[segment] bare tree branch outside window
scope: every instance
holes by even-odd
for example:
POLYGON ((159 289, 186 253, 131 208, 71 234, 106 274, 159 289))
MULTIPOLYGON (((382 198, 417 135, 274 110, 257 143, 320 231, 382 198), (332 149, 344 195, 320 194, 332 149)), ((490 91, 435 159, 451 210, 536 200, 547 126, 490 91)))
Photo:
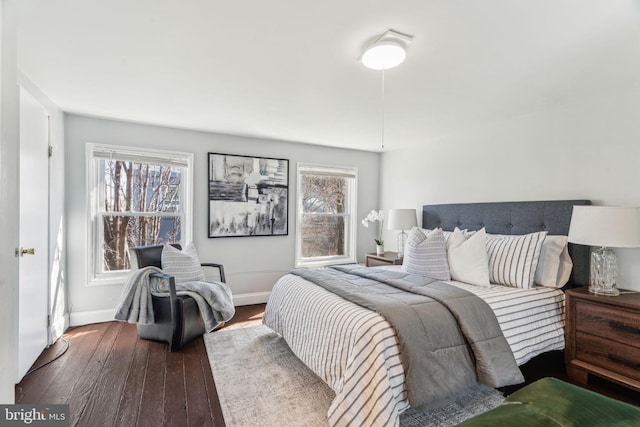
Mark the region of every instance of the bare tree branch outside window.
POLYGON ((180 188, 182 180, 182 172, 181 168, 149 163, 115 160, 100 160, 104 165, 104 176, 102 224, 103 228, 104 271, 126 270, 130 267, 128 251, 129 247, 179 241, 181 237, 181 220, 182 208, 180 204, 180 188))
POLYGON ((302 178, 302 246, 302 257, 311 257, 345 255, 345 208, 347 189, 347 182, 344 177, 304 174, 302 178))

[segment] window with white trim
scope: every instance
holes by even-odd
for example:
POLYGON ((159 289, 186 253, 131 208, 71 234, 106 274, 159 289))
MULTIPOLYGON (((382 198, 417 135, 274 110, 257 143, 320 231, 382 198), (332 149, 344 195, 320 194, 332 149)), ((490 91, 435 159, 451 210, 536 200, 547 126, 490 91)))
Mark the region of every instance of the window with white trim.
POLYGON ((88 248, 89 280, 91 284, 105 284, 122 283, 130 270, 129 247, 157 244, 168 242, 187 242, 191 240, 192 174, 193 154, 149 149, 87 143, 87 167, 89 214, 88 248))
POLYGON ((356 262, 355 234, 356 230, 356 222, 357 168, 338 167, 305 163, 297 163, 297 196, 296 267, 314 267, 332 264, 356 262))

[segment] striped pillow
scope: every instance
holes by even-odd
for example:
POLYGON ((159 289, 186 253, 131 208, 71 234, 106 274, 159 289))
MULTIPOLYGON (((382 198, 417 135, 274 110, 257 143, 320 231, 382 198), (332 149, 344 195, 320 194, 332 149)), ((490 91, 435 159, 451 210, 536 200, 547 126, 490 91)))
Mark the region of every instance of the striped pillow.
POLYGON ((191 242, 181 251, 170 245, 165 245, 162 251, 161 260, 162 269, 164 273, 174 276, 176 283, 182 283, 194 281, 204 281, 205 279, 194 244, 191 242))
POLYGON ((420 229, 414 228, 410 233, 405 246, 405 250, 403 262, 403 270, 409 273, 427 277, 439 280, 450 280, 450 276, 447 258, 445 238, 441 229, 436 229, 429 232, 425 235, 420 229))
POLYGON ((538 263, 543 242, 548 232, 543 231, 519 236, 501 235, 500 236, 488 234, 486 244, 489 257, 489 264, 490 282, 512 287, 529 288, 533 287, 536 268, 538 263))
MULTIPOLYGON (((443 229, 443 234, 446 242, 448 242, 450 238, 453 233, 452 231, 444 231, 443 229)), ((427 229, 415 227, 411 228, 413 229, 417 229, 419 230, 426 235, 432 231, 434 230, 432 229, 427 229)), ((467 231, 465 230, 464 230, 465 232, 467 231)))

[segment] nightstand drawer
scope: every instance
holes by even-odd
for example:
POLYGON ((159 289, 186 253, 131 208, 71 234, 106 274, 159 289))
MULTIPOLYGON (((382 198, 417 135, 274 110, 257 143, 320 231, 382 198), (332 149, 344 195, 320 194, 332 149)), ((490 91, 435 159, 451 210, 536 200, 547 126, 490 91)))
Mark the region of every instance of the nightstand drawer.
POLYGON ((581 360, 636 380, 640 380, 640 348, 635 347, 602 338, 581 332, 576 332, 576 358, 581 360))
POLYGON ((576 330, 634 346, 640 347, 640 314, 623 310, 618 307, 613 308, 581 301, 576 301, 576 330))
POLYGON ((372 258, 371 257, 366 259, 366 265, 370 267, 379 266, 384 266, 393 265, 392 261, 383 260, 372 258))
POLYGON ((367 267, 383 266, 396 265, 402 265, 403 258, 398 258, 398 254, 395 252, 386 252, 380 256, 374 253, 367 253, 365 263, 367 267))
POLYGON ((566 298, 566 312, 565 335, 566 339, 565 356, 567 372, 571 379, 581 384, 587 384, 589 375, 594 375, 640 392, 640 292, 621 292, 619 296, 610 297, 592 294, 586 287, 568 289, 565 294, 566 298))

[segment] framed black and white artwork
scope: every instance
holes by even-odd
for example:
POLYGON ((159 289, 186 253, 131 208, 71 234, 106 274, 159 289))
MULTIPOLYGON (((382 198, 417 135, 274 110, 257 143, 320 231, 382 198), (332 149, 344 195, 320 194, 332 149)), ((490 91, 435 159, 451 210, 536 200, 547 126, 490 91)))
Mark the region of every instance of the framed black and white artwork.
POLYGON ((271 236, 288 234, 288 178, 289 160, 215 153, 208 153, 208 163, 209 237, 271 236))

